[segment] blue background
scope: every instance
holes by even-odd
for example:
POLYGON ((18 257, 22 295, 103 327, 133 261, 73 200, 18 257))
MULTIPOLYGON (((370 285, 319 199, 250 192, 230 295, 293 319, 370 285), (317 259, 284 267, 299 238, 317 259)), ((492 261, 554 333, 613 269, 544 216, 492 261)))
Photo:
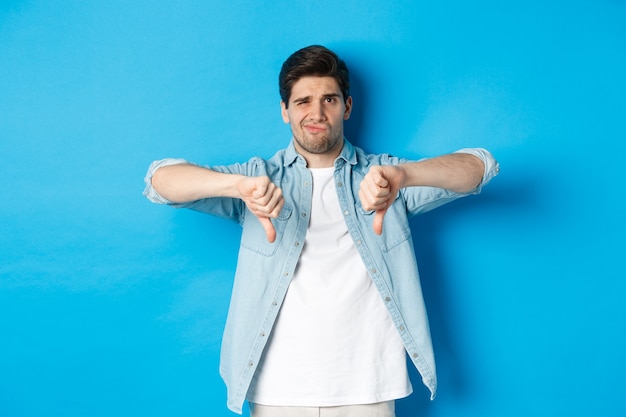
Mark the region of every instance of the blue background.
POLYGON ((467 146, 488 147, 500 161, 503 171, 482 193, 414 219, 412 226, 430 315, 440 380, 439 396, 433 403, 414 373, 415 394, 398 404, 398 416, 626 416, 626 307, 624 174, 626 131, 626 4, 622 1, 344 1, 32 1, 0 1, 0 415, 10 417, 61 416, 230 416, 218 370, 218 351, 238 248, 239 226, 200 214, 151 205, 142 195, 144 171, 152 160, 172 155, 205 164, 239 162, 253 155, 268 157, 288 143, 290 131, 280 118, 276 76, 284 59, 296 49, 319 42, 338 52, 352 68, 355 109, 346 129, 349 139, 367 150, 411 157, 433 156, 467 146))

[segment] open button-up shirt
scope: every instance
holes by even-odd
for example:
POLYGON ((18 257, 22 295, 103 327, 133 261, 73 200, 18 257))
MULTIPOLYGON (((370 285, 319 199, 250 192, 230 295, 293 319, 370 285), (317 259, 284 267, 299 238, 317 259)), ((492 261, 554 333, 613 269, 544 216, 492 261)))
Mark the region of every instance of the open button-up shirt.
MULTIPOLYGON (((267 176, 282 189, 285 203, 278 217, 272 220, 277 233, 276 242, 268 243, 263 226, 240 199, 220 197, 204 199, 186 203, 174 203, 160 196, 151 185, 151 178, 155 171, 163 166, 187 162, 180 159, 166 159, 153 162, 146 176, 146 187, 144 194, 152 202, 188 208, 233 220, 242 225, 242 235, 230 306, 221 347, 220 373, 226 384, 228 393, 228 406, 233 412, 241 413, 245 397, 297 265, 306 236, 311 207, 312 189, 312 178, 303 157, 296 152, 293 143, 267 160, 255 157, 244 163, 209 167, 215 171, 252 176, 267 176)), ((398 196, 385 215, 382 235, 376 235, 373 231, 374 212, 363 210, 358 195, 359 185, 371 166, 397 164, 409 161, 385 154, 369 154, 345 141, 344 148, 334 164, 334 174, 337 192, 346 224, 353 241, 394 322, 409 356, 434 398, 437 387, 434 355, 408 218, 414 215, 426 212, 458 198, 476 193, 500 171, 498 164, 489 152, 481 148, 465 149, 456 152, 473 154, 483 161, 485 169, 481 184, 470 193, 458 193, 435 187, 408 187, 400 190, 398 196)))

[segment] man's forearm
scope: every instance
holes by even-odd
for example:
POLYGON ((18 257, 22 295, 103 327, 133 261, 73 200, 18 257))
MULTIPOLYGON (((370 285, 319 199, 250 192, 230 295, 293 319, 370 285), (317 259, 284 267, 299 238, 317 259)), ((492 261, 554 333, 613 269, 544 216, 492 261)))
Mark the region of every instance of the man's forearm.
POLYGON ((236 185, 243 177, 242 175, 221 173, 205 168, 189 164, 176 164, 162 167, 156 170, 152 178, 152 185, 157 192, 163 197, 175 203, 183 203, 211 197, 230 197, 239 198, 239 193, 236 185))
POLYGON ((485 167, 481 159, 473 155, 465 153, 454 153, 415 162, 397 165, 404 171, 404 178, 402 182, 402 187, 417 186, 428 186, 442 188, 457 192, 469 192, 475 189, 479 186, 483 178, 485 167))

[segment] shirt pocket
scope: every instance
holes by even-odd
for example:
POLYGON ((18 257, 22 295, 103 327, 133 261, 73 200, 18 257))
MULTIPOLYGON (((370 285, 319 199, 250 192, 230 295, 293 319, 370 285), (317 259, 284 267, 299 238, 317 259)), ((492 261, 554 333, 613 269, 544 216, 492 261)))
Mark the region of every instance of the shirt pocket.
POLYGON ((356 205, 357 211, 364 221, 366 226, 383 252, 388 252, 409 239, 411 235, 410 227, 408 221, 406 210, 402 201, 398 196, 392 205, 388 209, 383 219, 383 230, 382 235, 376 235, 373 230, 373 223, 376 212, 372 210, 368 211, 364 210, 359 200, 356 205))
POLYGON ((290 217, 292 213, 291 207, 284 205, 277 218, 271 219, 276 232, 276 240, 271 244, 267 239, 265 230, 257 217, 248 211, 244 221, 241 240, 241 246, 258 254, 265 256, 273 256, 283 238, 290 217))

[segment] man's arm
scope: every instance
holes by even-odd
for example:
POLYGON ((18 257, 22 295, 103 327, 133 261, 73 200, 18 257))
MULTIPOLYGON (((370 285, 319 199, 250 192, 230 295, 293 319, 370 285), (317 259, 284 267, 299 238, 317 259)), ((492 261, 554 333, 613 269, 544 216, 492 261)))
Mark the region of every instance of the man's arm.
POLYGON ((429 159, 397 165, 373 166, 365 177, 360 186, 359 195, 364 210, 375 210, 374 231, 378 234, 382 234, 382 222, 387 209, 393 202, 401 188, 413 186, 427 186, 447 189, 455 192, 464 193, 473 191, 482 183, 485 173, 485 163, 479 158, 469 153, 453 153, 429 159))
POLYGON ((184 203, 214 197, 225 197, 242 199, 252 213, 259 218, 266 232, 268 241, 274 242, 277 234, 269 218, 277 217, 284 203, 281 189, 271 182, 267 176, 249 177, 243 175, 217 172, 207 168, 185 163, 164 166, 157 169, 152 177, 151 182, 153 187, 159 195, 175 203, 184 203))
POLYGON ((190 164, 176 164, 161 167, 157 169, 152 177, 152 185, 157 192, 163 197, 175 203, 186 203, 212 197, 226 197, 239 198, 237 185, 244 177, 243 175, 222 173, 206 168, 190 164))

